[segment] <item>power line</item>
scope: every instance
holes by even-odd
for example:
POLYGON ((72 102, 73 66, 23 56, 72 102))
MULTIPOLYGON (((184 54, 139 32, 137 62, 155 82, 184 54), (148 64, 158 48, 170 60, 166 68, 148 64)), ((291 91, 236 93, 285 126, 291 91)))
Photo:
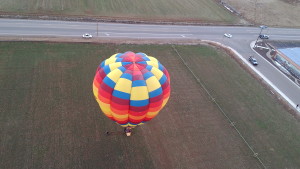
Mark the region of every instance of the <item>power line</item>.
POLYGON ((251 151, 253 154, 253 155, 259 162, 263 167, 265 169, 267 168, 259 157, 259 154, 253 150, 253 149, 247 141, 243 136, 236 126, 235 124, 236 123, 232 121, 227 114, 218 103, 214 97, 211 94, 200 79, 192 70, 185 61, 177 50, 173 44, 172 46, 173 50, 174 50, 183 63, 192 74, 196 80, 199 85, 203 88, 208 95, 211 100, 215 103, 218 108, 226 118, 231 126, 232 126, 244 142, 251 151))

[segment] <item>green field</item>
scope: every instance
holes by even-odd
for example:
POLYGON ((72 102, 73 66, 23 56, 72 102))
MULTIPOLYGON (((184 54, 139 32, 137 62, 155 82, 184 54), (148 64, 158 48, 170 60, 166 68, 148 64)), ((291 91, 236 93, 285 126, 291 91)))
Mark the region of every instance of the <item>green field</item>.
POLYGON ((195 20, 199 22, 220 23, 236 23, 239 21, 238 17, 231 14, 222 7, 217 4, 216 1, 206 0, 149 0, 84 0, 13 0, 0 0, 0 12, 27 13, 35 13, 39 15, 55 14, 58 15, 77 15, 95 17, 110 17, 108 18, 116 17, 126 19, 138 19, 136 18, 151 20, 179 20, 184 21, 195 20))
MULTIPOLYGON (((150 168, 247 168, 251 169, 261 167, 249 149, 228 122, 226 118, 219 110, 180 59, 170 45, 126 45, 75 43, 5 42, 0 42, 0 163, 2 169, 15 168, 125 168, 131 169, 150 168), (119 134, 123 129, 108 119, 101 113, 92 93, 92 83, 95 70, 101 61, 115 53, 124 51, 144 52, 159 59, 170 73, 172 90, 169 102, 156 118, 142 126, 135 128, 131 137, 119 134), (106 136, 105 131, 114 131, 115 135, 106 136)), ((300 123, 276 100, 272 94, 230 57, 222 52, 211 47, 203 46, 175 46, 188 65, 200 79, 219 104, 243 135, 250 145, 268 168, 300 168, 300 123)))

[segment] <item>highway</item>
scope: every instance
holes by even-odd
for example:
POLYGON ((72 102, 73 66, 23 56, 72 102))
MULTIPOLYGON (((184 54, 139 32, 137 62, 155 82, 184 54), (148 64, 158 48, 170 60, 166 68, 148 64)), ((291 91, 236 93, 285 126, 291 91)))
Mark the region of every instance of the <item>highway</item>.
MULTIPOLYGON (((300 87, 293 82, 262 57, 257 54, 251 49, 250 44, 251 42, 255 41, 260 31, 260 27, 246 27, 224 26, 202 26, 180 25, 161 25, 139 24, 102 23, 88 22, 53 21, 45 20, 30 20, 8 19, 0 19, 0 40, 4 37, 70 37, 79 38, 85 33, 89 33, 93 35, 93 38, 103 38, 103 37, 115 39, 121 38, 136 39, 157 39, 172 40, 176 39, 195 40, 209 40, 221 43, 235 50, 246 60, 250 55, 254 55, 260 64, 256 67, 249 65, 254 70, 262 74, 267 81, 276 88, 293 107, 300 103, 300 87), (234 36, 231 38, 227 38, 222 35, 225 33, 229 33, 234 36)), ((278 28, 269 28, 264 29, 262 33, 270 35, 270 40, 289 40, 300 41, 300 29, 278 28)))

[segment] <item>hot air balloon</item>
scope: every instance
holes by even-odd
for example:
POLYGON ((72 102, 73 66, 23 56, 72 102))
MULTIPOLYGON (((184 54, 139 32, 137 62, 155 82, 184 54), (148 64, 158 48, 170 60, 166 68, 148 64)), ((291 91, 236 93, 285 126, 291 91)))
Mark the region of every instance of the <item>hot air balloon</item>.
POLYGON ((167 69, 155 58, 142 53, 124 52, 126 53, 118 53, 103 61, 97 69, 93 83, 93 91, 95 98, 104 114, 109 118, 123 127, 135 127, 144 123, 154 118, 166 104, 170 96, 170 78, 167 69))

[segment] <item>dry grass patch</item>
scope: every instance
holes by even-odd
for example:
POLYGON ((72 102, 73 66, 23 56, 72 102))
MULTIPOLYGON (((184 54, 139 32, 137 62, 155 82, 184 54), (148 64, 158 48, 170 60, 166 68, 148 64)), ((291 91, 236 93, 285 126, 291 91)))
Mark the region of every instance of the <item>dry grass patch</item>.
POLYGON ((291 27, 300 27, 300 16, 299 18, 300 5, 299 0, 225 0, 223 1, 228 3, 238 10, 245 18, 257 24, 261 24, 270 26, 291 27))

